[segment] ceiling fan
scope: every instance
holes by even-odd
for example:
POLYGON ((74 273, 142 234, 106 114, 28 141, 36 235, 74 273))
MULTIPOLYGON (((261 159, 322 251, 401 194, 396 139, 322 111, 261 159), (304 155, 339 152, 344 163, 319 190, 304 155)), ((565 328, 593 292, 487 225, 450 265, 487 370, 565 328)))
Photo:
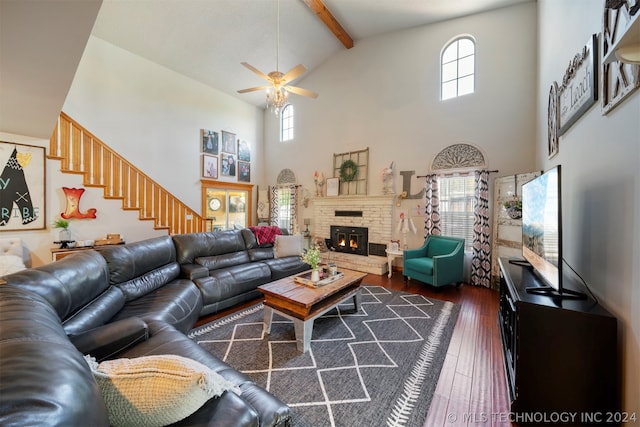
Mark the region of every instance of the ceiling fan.
POLYGON ((277 21, 276 26, 277 38, 276 61, 276 70, 266 74, 246 62, 242 62, 241 64, 259 76, 268 81, 270 85, 261 86, 238 90, 238 93, 244 93, 262 90, 266 90, 267 103, 274 111, 277 116, 287 102, 289 93, 291 93, 316 99, 319 95, 312 91, 298 87, 287 85, 305 72, 306 68, 300 63, 285 73, 279 72, 279 0, 277 1, 277 21))

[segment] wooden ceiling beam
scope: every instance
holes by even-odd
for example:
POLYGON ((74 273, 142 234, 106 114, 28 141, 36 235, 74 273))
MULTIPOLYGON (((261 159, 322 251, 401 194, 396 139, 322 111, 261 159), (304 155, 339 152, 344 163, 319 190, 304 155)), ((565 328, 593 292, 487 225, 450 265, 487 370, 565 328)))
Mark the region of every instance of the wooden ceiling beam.
POLYGON ((324 4, 322 0, 302 0, 319 18, 340 41, 347 49, 353 48, 354 44, 353 40, 331 13, 324 4))

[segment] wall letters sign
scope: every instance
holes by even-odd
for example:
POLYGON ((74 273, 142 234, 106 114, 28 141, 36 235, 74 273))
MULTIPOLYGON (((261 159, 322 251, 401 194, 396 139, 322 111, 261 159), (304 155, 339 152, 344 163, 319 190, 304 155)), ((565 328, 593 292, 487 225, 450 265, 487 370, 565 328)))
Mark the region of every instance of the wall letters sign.
POLYGON ((598 100, 598 65, 598 38, 597 34, 593 34, 580 53, 576 54, 569 64, 558 92, 559 133, 561 135, 587 111, 598 100))
POLYGON ((45 221, 45 148, 14 143, 0 142, 0 165, 2 169, 0 177, 0 231, 33 230, 46 228, 45 221))

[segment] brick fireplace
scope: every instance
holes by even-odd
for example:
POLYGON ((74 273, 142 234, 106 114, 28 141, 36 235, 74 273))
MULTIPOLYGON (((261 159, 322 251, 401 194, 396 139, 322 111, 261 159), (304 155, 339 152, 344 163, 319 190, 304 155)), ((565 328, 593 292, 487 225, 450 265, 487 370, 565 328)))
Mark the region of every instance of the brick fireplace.
POLYGON ((354 227, 367 228, 367 243, 360 242, 360 246, 365 245, 366 250, 365 254, 353 254, 349 249, 342 252, 336 251, 322 254, 323 262, 331 261, 342 267, 374 274, 387 274, 387 265, 384 249, 392 237, 393 225, 394 197, 390 195, 381 195, 377 196, 342 196, 313 198, 313 207, 312 230, 314 237, 324 239, 332 239, 331 226, 339 226, 348 237, 354 227))

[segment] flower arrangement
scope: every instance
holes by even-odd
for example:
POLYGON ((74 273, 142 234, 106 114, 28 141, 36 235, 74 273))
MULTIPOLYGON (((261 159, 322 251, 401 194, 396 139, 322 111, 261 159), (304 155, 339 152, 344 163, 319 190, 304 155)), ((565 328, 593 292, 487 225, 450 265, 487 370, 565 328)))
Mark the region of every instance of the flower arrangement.
POLYGON ((302 254, 301 257, 302 261, 310 265, 313 270, 317 270, 320 260, 320 250, 317 245, 313 245, 302 254))

